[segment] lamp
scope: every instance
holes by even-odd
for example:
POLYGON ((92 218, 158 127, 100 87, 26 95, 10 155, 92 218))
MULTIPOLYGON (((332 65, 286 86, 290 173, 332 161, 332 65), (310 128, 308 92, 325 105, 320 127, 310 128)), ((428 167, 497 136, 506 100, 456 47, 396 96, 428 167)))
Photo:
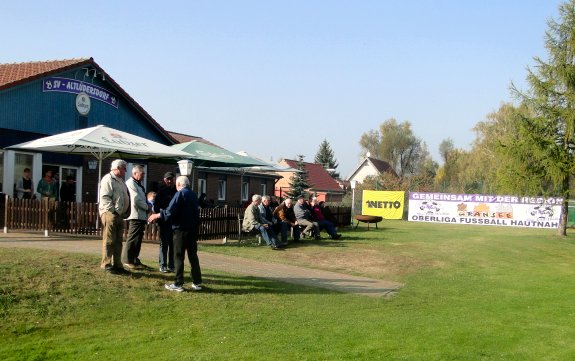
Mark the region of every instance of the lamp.
POLYGON ((98 161, 96 160, 89 160, 88 163, 88 168, 90 172, 91 172, 95 171, 98 165, 98 161))
POLYGON ((180 172, 181 176, 182 175, 188 176, 192 174, 193 163, 194 162, 188 159, 183 160, 177 161, 180 172))
MULTIPOLYGON (((356 215, 355 214, 355 189, 357 185, 357 180, 351 180, 350 182, 350 186, 352 189, 352 216, 356 215)), ((352 223, 353 226, 353 216, 351 221, 352 223)))

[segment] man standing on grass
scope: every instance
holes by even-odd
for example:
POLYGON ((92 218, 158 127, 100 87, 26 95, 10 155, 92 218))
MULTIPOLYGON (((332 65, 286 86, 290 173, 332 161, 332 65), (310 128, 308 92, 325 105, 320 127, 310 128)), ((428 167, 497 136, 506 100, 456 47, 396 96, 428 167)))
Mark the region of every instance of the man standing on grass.
POLYGON ((111 171, 103 177, 100 183, 99 196, 99 213, 102 223, 103 243, 101 268, 107 271, 118 273, 128 273, 122 266, 121 260, 124 225, 124 219, 128 216, 130 208, 130 200, 127 188, 124 181, 124 177, 126 172, 126 162, 120 159, 112 161, 111 167, 111 171))
MULTIPOLYGON (((159 271, 165 273, 174 271, 174 258, 173 235, 172 225, 169 220, 165 221, 161 220, 159 222, 160 233, 159 266, 159 271)), ((171 172, 165 172, 163 179, 164 184, 160 187, 156 195, 153 207, 153 213, 160 213, 162 209, 166 209, 177 191, 174 182, 175 175, 171 172)))
POLYGON ((145 230, 148 214, 148 207, 145 190, 141 183, 145 174, 143 165, 134 165, 132 169, 132 177, 125 182, 128 189, 130 197, 130 212, 127 219, 128 225, 128 231, 127 238, 122 251, 122 261, 125 267, 132 270, 143 266, 139 258, 143 237, 145 230))
POLYGON ((148 221, 153 222, 160 218, 163 221, 171 221, 173 232, 174 257, 175 269, 175 283, 164 286, 167 290, 180 292, 184 291, 184 274, 185 252, 187 251, 189 260, 191 267, 192 290, 198 291, 202 289, 202 278, 199 260, 197 254, 197 244, 199 225, 199 208, 198 199, 196 193, 189 188, 189 179, 185 176, 179 176, 176 180, 176 193, 167 208, 149 216, 148 221))

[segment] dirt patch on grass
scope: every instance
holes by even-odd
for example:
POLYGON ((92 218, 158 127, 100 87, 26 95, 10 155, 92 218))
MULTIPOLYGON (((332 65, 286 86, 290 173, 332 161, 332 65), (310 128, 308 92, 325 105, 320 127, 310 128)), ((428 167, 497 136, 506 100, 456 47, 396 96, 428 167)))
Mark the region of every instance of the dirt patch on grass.
POLYGON ((299 252, 286 252, 284 257, 294 264, 322 269, 337 272, 360 275, 362 276, 381 279, 397 279, 409 274, 413 274, 423 268, 433 267, 434 265, 429 262, 401 255, 388 254, 384 254, 379 251, 366 249, 360 250, 354 250, 346 249, 345 252, 331 252, 307 250, 303 250, 299 252))

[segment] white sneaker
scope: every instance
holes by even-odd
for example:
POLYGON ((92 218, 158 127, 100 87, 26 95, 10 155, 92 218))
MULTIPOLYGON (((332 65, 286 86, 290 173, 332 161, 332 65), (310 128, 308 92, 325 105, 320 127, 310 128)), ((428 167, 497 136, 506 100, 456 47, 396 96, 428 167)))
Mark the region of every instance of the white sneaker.
POLYGON ((178 286, 174 284, 167 284, 166 283, 165 288, 170 291, 183 292, 184 290, 184 288, 182 286, 178 286))
POLYGON ((202 289, 202 285, 200 284, 196 284, 192 283, 192 290, 197 291, 203 290, 202 289))

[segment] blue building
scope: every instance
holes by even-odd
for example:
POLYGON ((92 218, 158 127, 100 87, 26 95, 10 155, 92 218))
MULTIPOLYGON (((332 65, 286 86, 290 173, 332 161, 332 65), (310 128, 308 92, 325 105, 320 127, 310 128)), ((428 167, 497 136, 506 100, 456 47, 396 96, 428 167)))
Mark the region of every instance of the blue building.
MULTIPOLYGON (((47 170, 51 170, 63 180, 72 175, 76 181, 76 201, 95 202, 98 178, 94 168, 94 157, 84 156, 9 150, 5 148, 19 143, 69 131, 95 126, 100 124, 130 133, 167 145, 176 144, 174 138, 165 130, 98 65, 93 58, 7 64, 0 64, 0 150, 0 191, 14 197, 14 186, 26 167, 31 169, 34 188, 47 170)), ((147 179, 160 180, 165 170, 175 170, 176 165, 156 164, 141 160, 130 160, 147 166, 147 179)), ((103 170, 109 169, 110 158, 103 166, 103 170)))
MULTIPOLYGON (((95 202, 97 197, 98 174, 94 157, 41 152, 21 151, 6 149, 13 145, 47 136, 95 126, 100 124, 146 138, 165 145, 192 140, 207 142, 201 138, 166 131, 131 97, 93 60, 93 58, 5 64, 0 65, 0 191, 13 197, 16 182, 20 179, 25 168, 31 169, 34 188, 47 170, 58 173, 61 182, 71 175, 76 181, 76 202, 95 202)), ((193 187, 199 193, 205 193, 218 206, 237 206, 247 201, 252 193, 272 194, 275 182, 280 176, 275 174, 243 173, 196 168, 192 177, 195 181, 193 187)), ((156 190, 166 171, 178 172, 176 164, 155 163, 145 160, 129 159, 128 168, 134 163, 143 164, 146 168, 145 189, 156 190)), ((108 171, 111 158, 102 165, 103 172, 108 171)))

